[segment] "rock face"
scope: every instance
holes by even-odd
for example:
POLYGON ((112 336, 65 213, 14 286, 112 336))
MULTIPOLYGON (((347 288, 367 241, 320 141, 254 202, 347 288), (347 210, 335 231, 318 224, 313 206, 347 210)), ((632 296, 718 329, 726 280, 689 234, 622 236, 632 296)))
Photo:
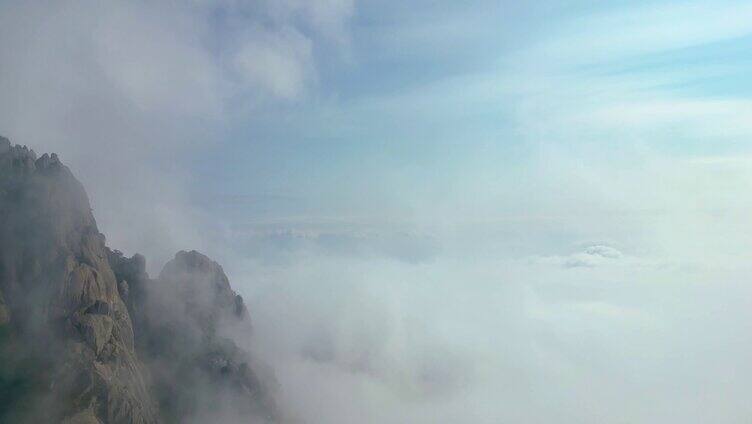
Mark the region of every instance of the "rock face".
POLYGON ((56 156, 43 155, 39 158, 27 147, 9 146, 7 139, 0 144, 0 209, 0 288, 4 302, 3 376, 12 385, 24 385, 21 389, 4 391, 3 408, 9 415, 4 418, 10 422, 53 422, 62 418, 72 422, 157 423, 157 414, 149 395, 142 366, 136 358, 132 323, 127 309, 118 293, 115 276, 108 262, 103 236, 99 233, 83 188, 56 156), (33 399, 27 410, 14 408, 15 397, 33 399))
POLYGON ((230 336, 234 334, 250 334, 250 318, 242 298, 233 291, 221 267, 215 262, 195 251, 180 251, 165 265, 157 280, 149 280, 144 270, 143 258, 138 256, 128 259, 113 252, 116 274, 121 282, 128 281, 128 301, 137 324, 136 345, 140 356, 152 371, 154 395, 164 420, 177 423, 197 422, 275 422, 275 407, 266 387, 273 379, 267 370, 239 347, 230 336))
POLYGON ((253 361, 229 336, 234 327, 251 325, 242 298, 233 292, 220 266, 197 252, 179 252, 154 281, 145 273, 145 259, 139 255, 128 258, 106 247, 104 236, 99 233, 84 188, 54 154, 37 157, 33 151, 0 137, 0 422, 29 423, 112 423, 205 422, 214 419, 260 422, 273 421, 273 404, 252 366, 253 361))

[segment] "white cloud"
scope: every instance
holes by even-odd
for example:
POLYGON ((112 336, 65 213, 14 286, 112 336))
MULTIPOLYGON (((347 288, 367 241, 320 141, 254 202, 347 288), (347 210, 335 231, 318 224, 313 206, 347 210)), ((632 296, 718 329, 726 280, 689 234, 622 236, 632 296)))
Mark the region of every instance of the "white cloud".
POLYGON ((235 67, 243 83, 255 91, 259 91, 283 99, 292 99, 303 93, 310 80, 315 80, 315 68, 311 40, 307 38, 292 28, 288 28, 271 33, 262 29, 251 31, 234 56, 235 67))
POLYGON ((272 102, 293 100, 303 95, 316 80, 315 46, 319 43, 338 46, 340 42, 327 41, 324 33, 337 32, 344 40, 349 36, 344 30, 352 12, 352 2, 238 2, 232 1, 164 2, 90 2, 33 3, 29 2, 2 2, 0 11, 0 133, 18 143, 28 144, 38 151, 55 151, 71 167, 87 188, 101 229, 108 234, 110 242, 126 252, 143 251, 158 264, 178 249, 202 244, 197 215, 190 212, 187 190, 190 178, 182 161, 216 141, 222 128, 272 102))
MULTIPOLYGON (((612 247, 605 245, 592 245, 587 247, 582 251, 563 256, 542 256, 533 257, 533 261, 539 262, 543 264, 551 264, 561 266, 565 268, 574 268, 583 267, 590 268, 602 265, 613 265, 625 257, 620 251, 612 247)), ((635 261, 631 261, 633 266, 635 261)))
POLYGON ((733 1, 670 2, 656 2, 576 16, 554 27, 547 37, 529 52, 529 57, 555 64, 568 66, 598 63, 605 60, 624 60, 634 56, 690 47, 741 37, 752 34, 752 8, 747 2, 733 1))

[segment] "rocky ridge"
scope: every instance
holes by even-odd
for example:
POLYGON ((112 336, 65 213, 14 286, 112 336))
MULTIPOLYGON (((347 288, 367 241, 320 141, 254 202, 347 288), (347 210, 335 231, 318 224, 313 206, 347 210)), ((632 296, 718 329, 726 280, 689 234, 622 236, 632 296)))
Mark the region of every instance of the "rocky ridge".
POLYGON ((178 252, 155 280, 148 276, 143 255, 126 256, 107 247, 95 221, 84 188, 55 154, 38 156, 31 150, 0 137, 0 422, 126 423, 241 422, 275 422, 275 409, 269 390, 271 375, 239 346, 233 335, 250 333, 250 317, 242 298, 234 292, 220 265, 196 251, 178 252))

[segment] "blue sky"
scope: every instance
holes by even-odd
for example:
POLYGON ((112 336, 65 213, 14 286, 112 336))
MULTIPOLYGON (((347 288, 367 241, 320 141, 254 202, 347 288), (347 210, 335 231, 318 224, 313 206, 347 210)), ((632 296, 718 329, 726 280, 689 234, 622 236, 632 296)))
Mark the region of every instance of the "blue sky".
POLYGON ((430 199, 451 194, 451 188, 480 173, 489 184, 498 179, 522 178, 520 169, 544 165, 546 149, 557 149, 585 160, 610 160, 617 166, 638 166, 646 154, 662 157, 737 155, 748 152, 749 82, 750 7, 740 3, 618 2, 518 5, 490 2, 467 6, 449 2, 407 6, 369 2, 355 4, 343 41, 336 43, 312 37, 314 48, 315 75, 294 99, 272 99, 252 110, 232 116, 232 125, 223 129, 224 149, 212 149, 195 163, 202 192, 263 196, 275 193, 297 198, 308 210, 280 210, 273 213, 363 215, 371 208, 369 200, 398 204, 403 191, 430 199))

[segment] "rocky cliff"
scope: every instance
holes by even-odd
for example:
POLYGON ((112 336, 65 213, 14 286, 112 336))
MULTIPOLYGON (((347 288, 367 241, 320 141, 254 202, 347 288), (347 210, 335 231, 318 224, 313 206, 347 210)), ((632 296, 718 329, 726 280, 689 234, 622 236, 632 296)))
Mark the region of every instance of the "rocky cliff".
POLYGON ((164 268, 157 279, 150 279, 145 270, 145 258, 137 254, 130 258, 105 246, 105 237, 99 232, 83 187, 54 154, 37 157, 33 151, 0 137, 0 422, 50 423, 273 422, 275 409, 269 392, 270 373, 237 345, 232 335, 250 333, 250 317, 242 298, 233 291, 221 267, 196 251, 180 252, 164 268))

